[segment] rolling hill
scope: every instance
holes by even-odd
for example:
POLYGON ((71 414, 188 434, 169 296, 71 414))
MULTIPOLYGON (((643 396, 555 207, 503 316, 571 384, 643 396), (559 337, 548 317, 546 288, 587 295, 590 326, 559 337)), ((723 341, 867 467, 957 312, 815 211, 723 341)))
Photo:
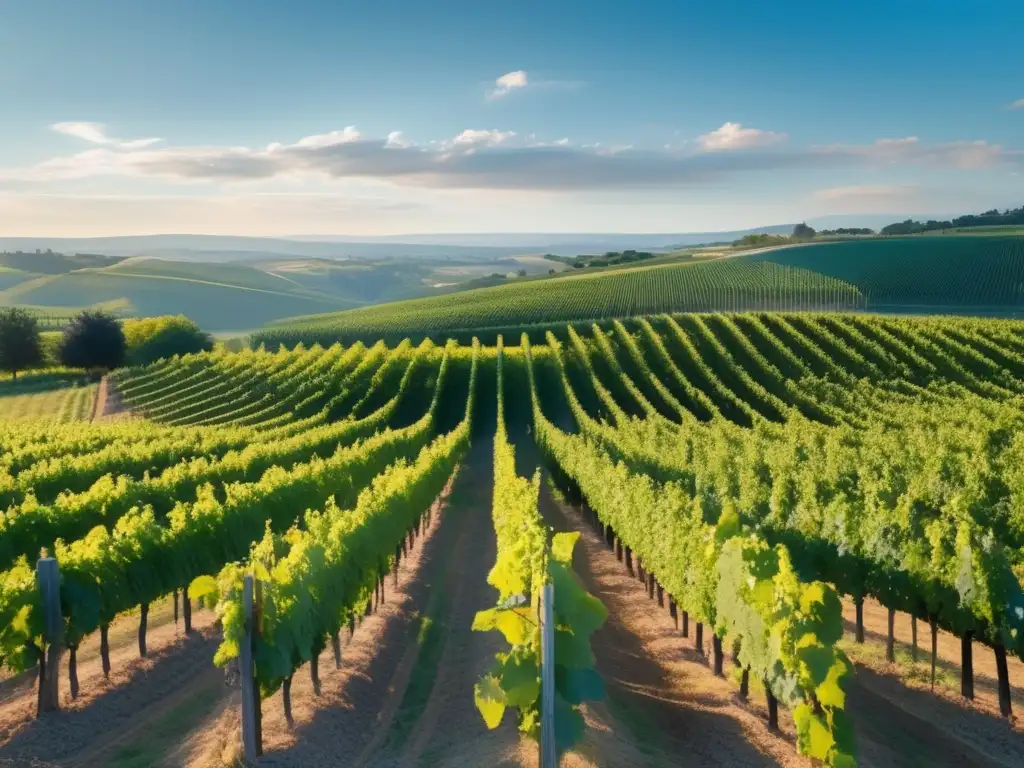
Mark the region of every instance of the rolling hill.
POLYGON ((394 339, 429 336, 461 338, 486 331, 486 339, 532 326, 538 328, 574 320, 596 320, 662 312, 711 310, 721 308, 854 308, 863 300, 854 285, 804 269, 742 259, 719 259, 711 261, 683 260, 655 265, 581 273, 575 271, 538 279, 519 279, 503 285, 280 322, 254 335, 254 342, 274 345, 377 338, 394 339))
POLYGON ((1024 238, 962 236, 863 239, 786 247, 724 259, 672 261, 649 265, 512 281, 504 285, 317 316, 278 321, 252 337, 255 343, 291 345, 302 342, 433 336, 463 339, 476 334, 483 340, 527 328, 540 328, 569 321, 595 320, 665 312, 764 309, 795 310, 866 310, 912 312, 984 312, 1007 315, 1024 312, 1024 238))
POLYGON ((865 298, 865 308, 882 311, 918 310, 959 312, 964 310, 998 312, 1024 309, 1024 237, 971 232, 960 235, 918 236, 856 240, 813 244, 752 255, 750 259, 812 270, 856 285, 865 298))
POLYGON ((354 306, 358 303, 312 289, 249 266, 196 264, 145 259, 128 259, 100 269, 90 268, 50 275, 26 275, 27 279, 13 281, 0 292, 0 306, 30 305, 45 313, 46 308, 91 307, 98 305, 117 306, 120 314, 134 316, 185 314, 210 331, 241 331, 256 327, 278 318, 319 310, 328 311, 354 306))

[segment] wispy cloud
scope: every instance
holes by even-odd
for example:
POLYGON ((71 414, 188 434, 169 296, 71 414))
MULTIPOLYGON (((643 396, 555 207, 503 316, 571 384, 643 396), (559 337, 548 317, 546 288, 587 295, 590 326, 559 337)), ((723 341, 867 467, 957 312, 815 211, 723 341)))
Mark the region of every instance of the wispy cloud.
POLYGON ((1009 104, 1009 109, 1015 110, 1018 109, 1024 109, 1024 97, 1009 104))
POLYGON ((812 195, 812 199, 820 201, 871 201, 884 200, 888 201, 901 200, 915 196, 919 191, 919 187, 904 185, 850 185, 816 190, 812 195))
POLYGON ((497 99, 502 97, 513 91, 525 88, 529 85, 528 72, 521 70, 511 72, 507 73, 497 78, 493 88, 487 94, 487 99, 492 100, 497 99))
POLYGON ((466 147, 478 146, 491 147, 504 143, 514 138, 517 134, 513 131, 502 131, 495 129, 488 130, 468 129, 463 131, 454 138, 451 143, 466 147))
POLYGON ((95 144, 115 147, 128 150, 143 148, 161 142, 161 138, 146 138, 126 141, 108 136, 105 131, 105 127, 101 124, 89 122, 62 122, 52 125, 52 130, 95 144))
POLYGON ((780 143, 786 140, 787 134, 752 128, 745 128, 740 123, 726 122, 716 130, 698 137, 698 143, 705 151, 724 151, 743 150, 769 146, 780 143))
MULTIPOLYGON (((1009 170, 1024 169, 1024 151, 977 140, 928 145, 916 137, 885 139, 862 145, 843 144, 786 149, 770 146, 781 142, 783 135, 727 123, 714 139, 701 140, 694 149, 645 149, 624 145, 573 145, 563 140, 543 141, 532 135, 494 129, 467 129, 448 139, 426 143, 414 143, 395 130, 383 138, 364 137, 354 126, 259 148, 235 146, 154 146, 110 140, 101 131, 92 149, 25 167, 0 169, 0 183, 40 184, 93 177, 138 177, 213 184, 304 177, 333 180, 356 179, 380 180, 407 186, 451 189, 592 190, 705 185, 739 172, 919 165, 970 172, 999 168, 1009 170)), ((841 188, 850 196, 855 188, 841 188)))
POLYGON ((930 145, 924 143, 916 136, 894 139, 881 139, 869 145, 831 145, 813 148, 813 151, 834 156, 849 156, 858 157, 875 164, 918 164, 962 170, 976 170, 992 168, 1010 163, 1024 163, 1024 152, 1017 150, 1009 150, 1000 145, 981 140, 949 142, 930 145))
POLYGON ((485 95, 486 101, 496 101, 516 91, 546 92, 575 90, 584 86, 584 82, 576 80, 547 79, 534 77, 522 70, 507 73, 496 79, 492 85, 488 85, 485 95))

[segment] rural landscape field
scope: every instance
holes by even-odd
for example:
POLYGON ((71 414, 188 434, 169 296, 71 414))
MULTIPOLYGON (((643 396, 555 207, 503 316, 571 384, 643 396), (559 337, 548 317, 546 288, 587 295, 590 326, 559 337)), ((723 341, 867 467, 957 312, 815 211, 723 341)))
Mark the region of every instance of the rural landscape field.
POLYGON ((736 6, 655 1, 492 4, 197 2, 35 0, 6 8, 0 26, 0 653, 0 768, 555 768, 1024 766, 1024 175, 1023 7, 890 4, 736 6))
MULTIPOLYGON (((1024 323, 1011 318, 937 314, 872 313, 854 267, 886 252, 893 276, 888 284, 869 266, 874 291, 887 285, 886 301, 921 302, 902 277, 933 239, 877 239, 785 247, 530 280, 270 326, 238 352, 214 343, 187 320, 107 321, 125 329, 126 364, 91 382, 67 367, 24 373, 5 383, 0 530, 1 757, 18 765, 232 765, 245 760, 245 707, 259 711, 257 762, 278 765, 536 765, 542 733, 542 669, 554 666, 554 743, 563 765, 672 765, 683 748, 714 763, 1011 764, 1024 760, 1024 739, 1012 711, 1024 688, 1021 489, 1024 323), (165 356, 155 344, 172 329, 209 350, 165 356), (554 656, 541 650, 542 599, 552 584, 554 656), (36 562, 42 551, 59 569, 58 591, 50 595, 36 562), (791 265, 816 249, 831 257, 818 271, 791 265)), ((996 273, 1017 271, 1024 238, 948 237, 931 253, 936 275, 967 253, 996 273)), ((981 269, 974 285, 933 281, 932 295, 1011 316, 1023 303, 981 269)), ((69 329, 61 355, 77 342, 69 329)))

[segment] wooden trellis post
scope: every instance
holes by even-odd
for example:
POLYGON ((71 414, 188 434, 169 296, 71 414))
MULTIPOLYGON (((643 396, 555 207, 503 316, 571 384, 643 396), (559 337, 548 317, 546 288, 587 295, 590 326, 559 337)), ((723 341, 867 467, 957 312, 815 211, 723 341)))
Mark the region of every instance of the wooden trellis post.
POLYGON ((543 587, 541 607, 541 642, 542 646, 541 665, 541 753, 540 768, 558 768, 555 735, 554 709, 555 705, 555 642, 554 597, 554 585, 549 583, 543 587))
POLYGON ((44 640, 43 657, 40 661, 40 674, 37 716, 59 709, 58 678, 60 657, 63 640, 63 623, 60 604, 60 577, 58 564, 55 558, 47 557, 38 559, 36 573, 43 604, 44 616, 44 640))
POLYGON ((253 646, 258 629, 256 625, 259 607, 259 596, 254 594, 255 588, 253 575, 247 575, 244 580, 243 595, 243 613, 245 617, 245 634, 240 652, 239 664, 242 698, 242 740, 245 762, 251 765, 262 753, 261 722, 261 703, 254 665, 253 646))

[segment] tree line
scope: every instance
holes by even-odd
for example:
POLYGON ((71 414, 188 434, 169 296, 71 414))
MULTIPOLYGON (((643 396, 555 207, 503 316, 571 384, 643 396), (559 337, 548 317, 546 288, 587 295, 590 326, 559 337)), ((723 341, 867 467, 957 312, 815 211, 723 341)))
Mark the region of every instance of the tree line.
POLYGON ((213 349, 213 339, 185 316, 175 316, 122 320, 109 313, 97 310, 86 310, 76 315, 64 329, 57 345, 56 361, 47 361, 44 340, 37 317, 27 310, 16 308, 0 309, 0 370, 9 372, 16 381, 18 373, 46 366, 48 362, 57 362, 66 367, 92 373, 112 370, 126 364, 141 365, 178 354, 187 354, 213 349))
POLYGON ((942 230, 975 227, 1008 226, 1024 226, 1024 205, 1016 209, 1007 209, 1001 213, 998 209, 992 209, 979 214, 969 214, 948 220, 930 220, 923 222, 908 219, 902 222, 894 223, 882 228, 881 235, 903 235, 942 230))

